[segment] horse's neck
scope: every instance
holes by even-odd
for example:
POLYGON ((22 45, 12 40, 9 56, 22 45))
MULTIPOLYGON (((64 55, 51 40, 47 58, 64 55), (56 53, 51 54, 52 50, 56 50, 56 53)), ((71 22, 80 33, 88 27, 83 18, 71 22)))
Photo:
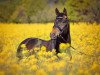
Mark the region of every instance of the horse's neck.
POLYGON ((54 49, 56 45, 56 40, 49 40, 48 43, 47 48, 50 50, 54 49))
POLYGON ((42 44, 42 45, 46 47, 47 51, 49 50, 53 50, 51 49, 52 47, 52 41, 51 40, 45 41, 43 39, 42 44))
POLYGON ((42 44, 47 47, 50 45, 51 45, 51 40, 45 41, 46 40, 42 40, 42 44))
POLYGON ((66 39, 70 34, 70 27, 68 23, 67 27, 66 27, 61 35, 62 35, 62 37, 66 39))
POLYGON ((59 39, 60 44, 61 43, 65 43, 69 41, 68 40, 70 37, 70 32, 68 31, 64 31, 66 32, 62 33, 59 39))
POLYGON ((65 37, 66 39, 69 34, 69 32, 67 31, 63 32, 61 35, 64 39, 65 37))

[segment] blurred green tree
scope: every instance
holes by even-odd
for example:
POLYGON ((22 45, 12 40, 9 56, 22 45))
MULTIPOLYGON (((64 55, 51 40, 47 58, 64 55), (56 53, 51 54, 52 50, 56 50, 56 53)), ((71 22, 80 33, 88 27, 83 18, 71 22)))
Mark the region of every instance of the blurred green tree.
POLYGON ((95 22, 100 23, 100 18, 99 20, 100 14, 100 0, 92 0, 94 1, 88 0, 73 0, 75 1, 71 0, 0 0, 0 22, 10 22, 21 23, 25 23, 42 22, 53 22, 55 18, 56 14, 55 16, 55 8, 57 8, 62 11, 64 7, 67 9, 69 19, 72 21, 77 22, 81 21, 88 22, 95 22))
POLYGON ((76 21, 80 21, 91 22, 95 22, 93 21, 97 22, 100 22, 100 18, 99 20, 100 14, 100 1, 98 0, 92 0, 94 1, 88 0, 73 0, 75 1, 71 0, 68 0, 66 3, 66 8, 68 8, 68 12, 70 16, 70 19, 76 21))
POLYGON ((0 0, 0 22, 8 22, 10 18, 10 17, 15 10, 15 8, 19 5, 20 1, 21 0, 0 0))

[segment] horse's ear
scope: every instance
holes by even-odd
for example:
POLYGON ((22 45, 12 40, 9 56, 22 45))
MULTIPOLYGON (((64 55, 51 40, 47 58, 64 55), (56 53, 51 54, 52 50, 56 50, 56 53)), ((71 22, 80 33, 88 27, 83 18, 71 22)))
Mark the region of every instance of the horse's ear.
POLYGON ((55 12, 57 16, 59 13, 59 11, 56 7, 55 12))
POLYGON ((63 12, 67 17, 67 12, 66 8, 64 8, 63 12))

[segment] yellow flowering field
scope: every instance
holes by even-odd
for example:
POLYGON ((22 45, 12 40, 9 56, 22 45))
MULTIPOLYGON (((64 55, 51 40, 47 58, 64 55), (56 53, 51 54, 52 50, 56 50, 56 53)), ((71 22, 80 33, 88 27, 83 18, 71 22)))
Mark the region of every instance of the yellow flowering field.
MULTIPOLYGON (((100 75, 100 24, 98 25, 94 23, 95 24, 81 23, 71 23, 70 26, 71 35, 72 45, 76 50, 75 50, 71 48, 72 60, 70 60, 69 56, 67 51, 65 50, 68 45, 69 44, 62 44, 60 45, 60 49, 61 53, 58 54, 58 58, 55 54, 55 50, 51 51, 53 52, 48 52, 44 51, 47 49, 43 46, 42 48, 41 46, 41 50, 37 55, 35 54, 28 57, 24 57, 21 61, 18 61, 18 59, 16 56, 16 50, 21 41, 22 41, 27 38, 32 37, 36 37, 41 39, 48 40, 50 39, 50 33, 52 29, 53 23, 49 23, 45 24, 0 24, 0 75, 100 75)), ((23 51, 24 56, 26 53, 27 55, 27 51, 23 51)), ((21 47, 25 47, 24 45, 21 47)), ((38 48, 34 49, 37 50, 38 48)))

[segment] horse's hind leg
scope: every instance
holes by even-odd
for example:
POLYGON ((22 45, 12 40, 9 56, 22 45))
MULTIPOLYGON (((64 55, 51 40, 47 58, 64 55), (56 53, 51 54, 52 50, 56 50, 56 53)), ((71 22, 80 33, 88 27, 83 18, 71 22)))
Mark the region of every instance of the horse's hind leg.
POLYGON ((22 59, 23 58, 22 53, 22 49, 20 44, 19 47, 18 47, 16 56, 20 59, 22 59))
POLYGON ((23 53, 22 55, 23 48, 21 47, 24 43, 25 46, 27 42, 33 38, 28 38, 24 40, 19 44, 19 45, 17 49, 17 53, 16 56, 20 59, 24 58, 23 57, 23 53))

